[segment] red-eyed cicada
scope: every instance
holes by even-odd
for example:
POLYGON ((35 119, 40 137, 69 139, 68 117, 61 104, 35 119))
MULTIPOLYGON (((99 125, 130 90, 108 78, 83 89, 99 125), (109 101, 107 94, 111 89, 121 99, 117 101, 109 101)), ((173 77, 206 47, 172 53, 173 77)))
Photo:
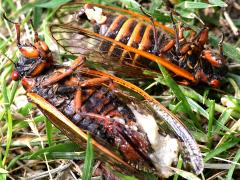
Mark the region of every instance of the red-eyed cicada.
POLYGON ((120 167, 124 172, 133 174, 142 179, 142 172, 146 171, 154 173, 161 177, 167 178, 173 174, 171 166, 175 167, 180 153, 184 159, 186 169, 190 168, 195 174, 200 174, 203 169, 203 160, 198 146, 194 139, 181 121, 157 101, 142 90, 134 85, 122 79, 106 73, 88 68, 84 62, 86 57, 80 56, 69 66, 60 65, 53 61, 52 53, 46 43, 39 38, 37 32, 35 32, 34 44, 22 44, 20 40, 20 27, 18 23, 15 23, 17 34, 17 45, 21 53, 21 56, 18 62, 14 63, 15 67, 12 76, 12 80, 20 80, 27 93, 29 100, 38 106, 41 111, 50 119, 52 123, 71 139, 78 144, 84 146, 87 138, 87 133, 91 134, 93 138, 93 144, 98 158, 111 164, 115 167, 120 167))

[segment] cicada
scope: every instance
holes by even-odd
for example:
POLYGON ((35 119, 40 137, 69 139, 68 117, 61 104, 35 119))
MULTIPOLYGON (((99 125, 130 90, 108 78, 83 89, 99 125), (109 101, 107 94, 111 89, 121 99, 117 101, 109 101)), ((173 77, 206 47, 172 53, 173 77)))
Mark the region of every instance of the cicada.
POLYGON ((56 15, 59 19, 59 23, 51 25, 50 29, 52 36, 56 41, 65 51, 76 55, 83 54, 94 57, 99 61, 111 64, 117 63, 123 65, 145 69, 159 71, 157 63, 162 65, 172 72, 175 77, 180 77, 182 84, 196 84, 199 82, 207 84, 213 87, 219 87, 222 79, 227 72, 227 63, 222 52, 222 40, 220 43, 220 50, 218 53, 216 50, 205 47, 208 40, 208 28, 204 28, 198 33, 190 29, 190 37, 184 37, 184 32, 188 29, 179 24, 179 27, 174 26, 175 28, 171 29, 156 21, 152 18, 148 16, 124 9, 96 4, 71 3, 61 6, 56 15))
POLYGON ((30 101, 37 105, 38 108, 49 118, 51 122, 72 140, 83 147, 87 138, 87 133, 91 134, 93 138, 93 144, 98 158, 111 164, 115 167, 119 167, 127 173, 131 173, 142 179, 142 172, 151 172, 156 174, 161 177, 170 177, 173 173, 171 166, 176 166, 180 153, 185 160, 185 168, 190 167, 195 174, 200 174, 203 169, 203 161, 201 153, 195 140, 181 121, 163 106, 144 91, 132 84, 124 80, 109 74, 89 68, 85 64, 85 56, 79 56, 70 66, 60 65, 53 61, 53 55, 46 43, 39 38, 36 31, 35 36, 34 44, 22 44, 20 40, 20 27, 18 23, 15 23, 17 34, 17 46, 21 53, 21 57, 14 65, 15 67, 12 76, 13 80, 21 80, 23 86, 30 101))

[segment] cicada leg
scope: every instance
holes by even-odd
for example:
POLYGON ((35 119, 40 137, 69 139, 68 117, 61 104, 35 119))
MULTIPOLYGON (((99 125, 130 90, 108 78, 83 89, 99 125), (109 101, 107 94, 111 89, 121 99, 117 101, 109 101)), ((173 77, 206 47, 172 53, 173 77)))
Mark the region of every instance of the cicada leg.
POLYGON ((180 22, 178 26, 178 32, 179 40, 180 42, 183 38, 184 40, 184 34, 183 34, 186 29, 184 28, 182 23, 180 22))
POLYGON ((179 55, 180 49, 180 41, 184 41, 184 37, 183 33, 185 29, 182 25, 182 23, 179 23, 178 27, 176 27, 176 24, 174 20, 173 19, 172 12, 171 14, 171 18, 173 26, 175 33, 175 39, 170 40, 164 47, 160 49, 160 53, 162 56, 162 54, 167 52, 174 47, 175 44, 176 46, 176 50, 179 55))
POLYGON ((218 44, 219 52, 220 56, 224 57, 222 56, 224 56, 223 53, 223 45, 224 37, 224 33, 222 33, 221 39, 218 44))
POLYGON ((60 75, 53 77, 55 78, 51 78, 42 83, 42 86, 45 87, 53 84, 71 75, 72 75, 72 74, 77 68, 82 66, 84 62, 85 58, 81 56, 79 56, 67 70, 63 73, 59 74, 60 75))
POLYGON ((77 88, 76 93, 75 91, 74 106, 75 112, 80 112, 82 104, 82 93, 81 88, 86 87, 97 86, 103 83, 109 82, 109 87, 110 89, 114 88, 114 86, 111 79, 107 77, 97 77, 99 78, 94 78, 86 80, 81 81, 76 78, 71 78, 71 79, 66 81, 65 84, 65 85, 70 86, 76 86, 77 88))
POLYGON ((74 100, 75 112, 79 113, 82 106, 82 92, 80 87, 78 87, 78 90, 77 88, 74 100))
POLYGON ((211 65, 218 68, 223 66, 223 63, 221 59, 220 59, 215 55, 210 51, 212 50, 203 50, 202 53, 202 58, 206 60, 210 63, 211 63, 211 65))
POLYGON ((208 39, 208 34, 209 28, 207 27, 203 27, 205 28, 202 28, 200 32, 192 39, 192 42, 195 42, 198 46, 202 46, 202 47, 207 43, 208 39))
POLYGON ((185 80, 180 80, 182 81, 177 81, 178 84, 185 86, 187 86, 191 84, 189 81, 185 80))
POLYGON ((173 26, 173 28, 175 32, 175 36, 176 50, 177 55, 179 55, 180 46, 179 37, 179 30, 176 26, 176 24, 173 18, 173 12, 171 12, 170 16, 173 26))
POLYGON ((175 39, 171 40, 164 46, 164 47, 160 49, 160 54, 161 56, 164 52, 165 53, 174 47, 175 43, 175 39))

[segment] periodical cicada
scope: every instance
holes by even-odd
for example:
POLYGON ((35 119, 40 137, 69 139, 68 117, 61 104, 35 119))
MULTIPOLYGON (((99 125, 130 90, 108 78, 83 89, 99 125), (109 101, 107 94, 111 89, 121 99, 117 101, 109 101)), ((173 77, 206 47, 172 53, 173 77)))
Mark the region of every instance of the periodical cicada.
POLYGON ((167 177, 172 176, 173 172, 170 166, 175 166, 180 153, 185 160, 185 168, 189 167, 197 174, 201 173, 203 169, 203 160, 197 143, 181 121, 163 106, 144 91, 132 84, 122 79, 106 73, 88 68, 84 62, 86 57, 80 56, 69 66, 60 65, 53 61, 52 53, 46 43, 39 38, 36 31, 35 36, 34 44, 22 44, 20 40, 20 25, 15 23, 17 34, 17 45, 21 55, 18 62, 14 63, 14 70, 12 76, 13 80, 21 80, 23 86, 26 90, 29 100, 38 106, 41 111, 50 119, 53 124, 57 127, 71 139, 77 143, 83 146, 87 138, 87 133, 91 133, 97 157, 104 160, 117 167, 124 167, 123 171, 127 173, 131 173, 142 179, 141 172, 144 171, 152 172, 161 177, 167 177))

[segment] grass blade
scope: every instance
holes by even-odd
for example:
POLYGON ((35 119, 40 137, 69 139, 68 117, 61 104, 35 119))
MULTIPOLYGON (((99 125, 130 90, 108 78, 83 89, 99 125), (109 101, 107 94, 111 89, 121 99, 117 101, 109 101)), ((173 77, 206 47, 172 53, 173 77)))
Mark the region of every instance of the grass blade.
POLYGON ((208 125, 208 130, 207 134, 208 140, 208 147, 210 148, 212 144, 212 131, 213 127, 212 129, 214 118, 214 112, 215 106, 215 102, 216 101, 212 100, 210 102, 209 112, 208 125))
POLYGON ((4 157, 2 163, 2 165, 6 165, 5 164, 7 160, 11 144, 12 140, 12 129, 13 131, 12 126, 12 116, 11 111, 8 107, 7 110, 7 114, 6 112, 7 118, 7 124, 8 128, 7 135, 7 143, 5 152, 4 157))
POLYGON ((46 132, 48 141, 48 145, 51 146, 53 142, 52 141, 53 127, 51 122, 47 119, 45 121, 46 128, 46 132))
POLYGON ((200 127, 200 125, 190 106, 185 96, 179 87, 169 74, 165 68, 163 66, 159 65, 159 67, 162 73, 166 83, 168 87, 172 88, 171 89, 174 93, 180 102, 181 101, 182 101, 182 105, 183 105, 186 111, 189 116, 194 122, 197 127, 200 127))
POLYGON ((240 150, 238 150, 234 159, 233 158, 233 162, 230 168, 229 169, 226 179, 227 180, 232 180, 232 176, 235 168, 236 166, 237 165, 233 163, 237 163, 240 159, 240 150))
POLYGON ((215 149, 211 151, 205 156, 204 161, 206 162, 219 154, 228 150, 229 149, 233 147, 240 142, 240 139, 239 138, 235 138, 231 140, 227 142, 226 142, 215 149))
POLYGON ((9 101, 10 104, 12 104, 14 98, 19 84, 19 81, 14 81, 10 96, 9 101))
POLYGON ((184 178, 188 180, 200 180, 200 178, 199 178, 195 175, 192 173, 179 169, 171 167, 170 168, 176 172, 178 174, 184 178))
POLYGON ((220 116, 218 120, 217 121, 216 127, 214 131, 215 134, 218 134, 219 133, 221 129, 225 128, 227 128, 223 126, 227 123, 231 116, 231 114, 233 110, 231 109, 226 109, 220 116))
POLYGON ((83 174, 82 179, 85 180, 90 180, 91 178, 92 173, 93 163, 94 156, 92 143, 91 136, 92 135, 88 134, 88 137, 87 146, 85 160, 83 170, 83 174))
POLYGON ((37 7, 48 8, 54 8, 59 6, 68 2, 70 2, 70 0, 53 0, 49 1, 43 3, 34 5, 37 7))
POLYGON ((42 156, 44 153, 61 152, 71 152, 78 151, 79 149, 78 145, 77 145, 74 143, 61 143, 63 144, 59 144, 44 148, 45 149, 41 149, 37 151, 30 155, 29 155, 28 159, 34 159, 38 157, 38 156, 42 156))
MULTIPOLYGON (((180 169, 181 169, 183 164, 183 160, 180 155, 177 165, 177 167, 175 168, 180 169)), ((177 180, 179 176, 180 175, 176 173, 173 178, 173 180, 177 180)))

